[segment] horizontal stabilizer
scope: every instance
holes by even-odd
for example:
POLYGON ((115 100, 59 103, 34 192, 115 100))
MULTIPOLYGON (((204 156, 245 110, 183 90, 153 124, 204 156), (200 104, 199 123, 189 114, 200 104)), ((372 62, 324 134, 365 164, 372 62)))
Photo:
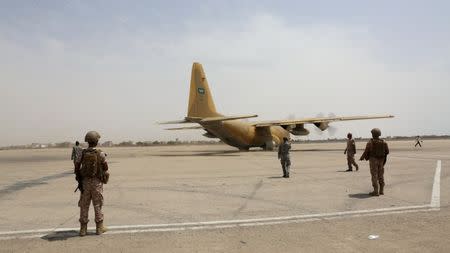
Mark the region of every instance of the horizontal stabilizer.
POLYGON ((185 119, 182 120, 167 121, 165 122, 158 122, 158 124, 180 124, 189 123, 193 123, 185 119))
POLYGON ((203 119, 198 122, 200 123, 208 123, 224 121, 241 119, 252 118, 259 116, 257 115, 244 115, 242 116, 229 116, 211 117, 203 118, 203 119))
POLYGON ((164 130, 190 130, 199 129, 203 129, 203 127, 201 126, 193 126, 189 127, 185 127, 171 128, 167 128, 164 130))

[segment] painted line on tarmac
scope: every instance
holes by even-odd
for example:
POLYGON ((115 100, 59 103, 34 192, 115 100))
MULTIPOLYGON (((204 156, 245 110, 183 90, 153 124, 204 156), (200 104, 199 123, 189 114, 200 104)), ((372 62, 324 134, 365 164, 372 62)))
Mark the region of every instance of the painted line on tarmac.
MULTIPOLYGON (((399 214, 430 211, 436 211, 440 210, 440 185, 441 161, 439 160, 436 167, 430 204, 424 205, 385 208, 336 212, 287 216, 249 219, 199 222, 178 223, 158 224, 136 225, 131 225, 109 226, 109 231, 104 234, 128 234, 137 233, 160 232, 181 231, 192 230, 215 229, 228 228, 245 227, 269 225, 296 223, 315 221, 336 219, 350 217, 375 216, 393 214, 399 214)), ((77 233, 79 228, 59 228, 57 229, 44 229, 0 232, 0 240, 23 239, 39 238, 43 237, 56 238, 64 238, 69 234, 72 236, 77 233)), ((95 229, 90 226, 89 230, 95 229)))
POLYGON ((438 160, 435 172, 433 187, 432 191, 431 200, 430 206, 436 208, 440 208, 440 186, 441 170, 442 164, 441 160, 438 160))

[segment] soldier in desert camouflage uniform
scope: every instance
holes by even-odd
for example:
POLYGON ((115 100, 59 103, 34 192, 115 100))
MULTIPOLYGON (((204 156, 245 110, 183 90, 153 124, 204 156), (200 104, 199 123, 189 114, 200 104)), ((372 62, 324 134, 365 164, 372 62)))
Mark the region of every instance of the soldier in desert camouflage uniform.
POLYGON ((79 142, 77 140, 75 144, 75 145, 72 150, 71 159, 72 161, 73 159, 74 166, 75 166, 80 163, 81 163, 82 149, 83 151, 82 147, 79 146, 79 142))
POLYGON ((360 159, 361 160, 369 160, 372 183, 374 190, 370 195, 375 196, 384 195, 384 187, 385 183, 384 178, 384 167, 389 153, 389 149, 387 143, 383 140, 379 138, 381 136, 381 132, 378 128, 374 128, 371 132, 373 137, 367 144, 365 150, 360 159))
POLYGON ((88 216, 90 203, 93 203, 95 214, 96 230, 96 234, 100 235, 106 231, 106 229, 103 224, 103 214, 102 210, 103 202, 103 183, 107 183, 108 179, 109 179, 108 166, 106 159, 106 154, 100 150, 95 148, 97 145, 100 135, 95 131, 90 131, 85 135, 85 140, 90 146, 82 152, 81 163, 77 166, 75 171, 77 178, 82 180, 82 190, 78 204, 80 208, 80 236, 83 236, 87 234, 87 225, 89 221, 88 216))
POLYGON ((355 166, 357 172, 359 168, 359 167, 357 163, 355 161, 354 157, 356 153, 356 147, 354 139, 353 140, 352 135, 353 134, 349 133, 347 135, 348 140, 347 141, 347 146, 344 152, 347 156, 347 161, 348 167, 347 171, 352 171, 352 165, 355 166))
POLYGON ((289 178, 290 176, 290 166, 291 164, 289 152, 291 148, 291 144, 288 142, 288 138, 284 137, 283 139, 283 143, 281 144, 280 145, 278 151, 278 160, 279 158, 282 166, 283 174, 284 179, 285 178, 289 178))

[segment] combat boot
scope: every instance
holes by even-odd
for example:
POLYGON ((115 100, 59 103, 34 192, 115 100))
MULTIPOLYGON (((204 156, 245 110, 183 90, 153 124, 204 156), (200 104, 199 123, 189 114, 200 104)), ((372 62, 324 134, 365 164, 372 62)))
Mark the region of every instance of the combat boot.
POLYGON ((360 170, 359 169, 359 165, 354 166, 356 167, 356 171, 360 170))
POLYGON ((379 195, 380 193, 380 195, 384 195, 384 185, 380 185, 379 195))
POLYGON ((96 234, 98 235, 100 235, 108 230, 107 229, 103 224, 103 221, 99 221, 101 222, 97 222, 96 225, 96 234))
POLYGON ((81 237, 86 235, 87 233, 87 223, 80 223, 80 229, 79 236, 81 236, 81 237))
POLYGON ((350 168, 345 171, 347 172, 351 172, 353 170, 350 168))
POLYGON ((369 193, 369 195, 374 196, 379 196, 378 187, 374 187, 374 191, 369 193))

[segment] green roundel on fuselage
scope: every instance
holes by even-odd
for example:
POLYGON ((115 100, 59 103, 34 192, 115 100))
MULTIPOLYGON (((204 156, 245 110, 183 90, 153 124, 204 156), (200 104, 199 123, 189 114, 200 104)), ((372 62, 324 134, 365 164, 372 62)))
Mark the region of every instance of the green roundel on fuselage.
POLYGON ((205 89, 200 87, 198 88, 197 89, 199 94, 203 94, 201 95, 205 94, 205 89))

